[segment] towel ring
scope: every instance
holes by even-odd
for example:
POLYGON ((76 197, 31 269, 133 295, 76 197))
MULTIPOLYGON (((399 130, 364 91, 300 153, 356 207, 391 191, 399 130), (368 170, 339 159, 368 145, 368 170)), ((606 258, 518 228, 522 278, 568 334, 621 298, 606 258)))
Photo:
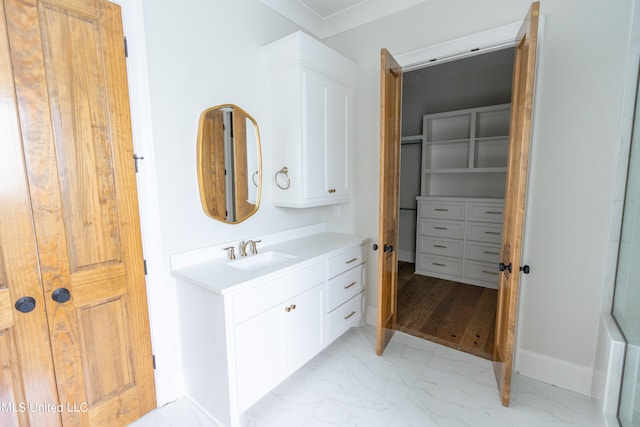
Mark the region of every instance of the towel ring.
POLYGON ((290 186, 291 183, 290 178, 288 175, 288 169, 285 165, 283 168, 275 173, 275 180, 276 184, 280 189, 287 190, 290 186))

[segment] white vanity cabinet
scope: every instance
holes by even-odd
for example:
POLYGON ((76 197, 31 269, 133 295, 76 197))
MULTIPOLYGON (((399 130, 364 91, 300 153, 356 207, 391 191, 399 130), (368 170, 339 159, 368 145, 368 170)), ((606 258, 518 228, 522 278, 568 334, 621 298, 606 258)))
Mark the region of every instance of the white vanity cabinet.
POLYGON ((269 66, 271 109, 271 130, 273 182, 272 202, 277 206, 300 208, 336 204, 349 201, 351 196, 350 171, 351 156, 352 86, 356 67, 351 61, 304 33, 296 32, 263 48, 269 66))
MULTIPOLYGON (((299 368, 321 350, 323 345, 322 321, 323 317, 322 306, 323 284, 321 283, 301 293, 285 300, 245 321, 234 326, 235 353, 239 411, 242 412, 263 396, 285 378, 299 368)), ((281 280, 306 281, 304 277, 286 277, 281 280)), ((278 283, 268 283, 260 286, 278 286, 278 283)), ((305 269, 301 273, 312 272, 305 269)), ((312 279, 306 283, 315 283, 312 279)))
POLYGON ((277 251, 297 254, 295 261, 280 269, 269 270, 263 275, 256 273, 247 280, 215 286, 236 273, 228 266, 235 261, 219 260, 173 270, 178 278, 178 301, 186 397, 220 424, 227 426, 240 426, 240 415, 291 374, 307 362, 352 326, 359 324, 364 308, 366 239, 332 233, 322 233, 297 240, 289 247, 283 243, 277 251))

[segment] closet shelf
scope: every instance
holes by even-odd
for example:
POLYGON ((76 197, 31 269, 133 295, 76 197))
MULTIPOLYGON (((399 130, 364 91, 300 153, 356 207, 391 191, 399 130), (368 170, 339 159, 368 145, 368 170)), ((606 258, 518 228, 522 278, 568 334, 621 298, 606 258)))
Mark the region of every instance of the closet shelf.
POLYGON ((401 137, 401 141, 422 141, 423 137, 422 133, 418 135, 404 136, 401 137))
POLYGON ((494 136, 480 137, 476 137, 475 140, 476 142, 481 141, 501 140, 508 140, 509 136, 507 135, 501 135, 499 136, 494 136))
POLYGON ((425 141, 427 145, 446 144, 466 143, 470 143, 470 138, 466 138, 464 139, 460 139, 440 140, 429 140, 425 141))
POLYGON ((486 168, 453 168, 431 169, 425 169, 424 172, 428 174, 442 173, 445 174, 457 174, 462 173, 466 174, 473 173, 506 173, 507 169, 506 167, 488 167, 486 168))

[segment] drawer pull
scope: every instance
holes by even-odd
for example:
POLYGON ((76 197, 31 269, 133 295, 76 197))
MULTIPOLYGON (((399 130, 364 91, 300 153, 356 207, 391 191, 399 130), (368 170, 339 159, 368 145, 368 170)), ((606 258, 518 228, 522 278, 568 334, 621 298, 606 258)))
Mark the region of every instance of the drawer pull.
POLYGON ((349 284, 344 286, 344 289, 348 289, 352 287, 358 283, 355 281, 353 282, 352 282, 349 284))
POLYGON ((448 247, 444 245, 440 245, 434 244, 433 247, 438 248, 442 248, 446 249, 448 247))
POLYGON ((346 320, 350 318, 356 314, 358 312, 356 311, 352 311, 350 314, 344 317, 344 320, 346 320))
POLYGON ((500 211, 487 211, 484 213, 492 215, 501 215, 504 213, 500 211))
POLYGON ((291 311, 296 309, 296 305, 295 304, 291 304, 290 306, 285 307, 285 311, 287 312, 291 312, 291 311))
POLYGON ((482 273, 493 275, 498 275, 498 273, 493 271, 482 270, 482 273))
POLYGON ((485 234, 494 235, 500 235, 501 233, 502 232, 489 231, 485 231, 485 234))
POLYGON ((499 255, 499 253, 497 252, 487 251, 483 251, 484 254, 493 255, 499 255))
POLYGON ((434 227, 434 229, 439 230, 448 230, 448 228, 446 227, 434 227))
POLYGON ((448 209, 440 208, 435 208, 434 211, 444 212, 448 212, 449 211, 448 209))
POLYGON ((345 261, 345 264, 349 264, 354 262, 358 260, 357 256, 356 258, 350 259, 352 260, 345 261))
POLYGON ((438 263, 434 263, 436 262, 432 263, 432 265, 443 267, 446 267, 446 264, 438 263))

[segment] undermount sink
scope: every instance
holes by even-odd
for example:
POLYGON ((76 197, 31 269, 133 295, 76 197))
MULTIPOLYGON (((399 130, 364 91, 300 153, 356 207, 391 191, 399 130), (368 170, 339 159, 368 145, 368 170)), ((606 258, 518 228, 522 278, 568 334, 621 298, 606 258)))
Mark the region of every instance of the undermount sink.
POLYGON ((229 266, 238 269, 248 271, 256 271, 261 269, 274 267, 285 263, 296 258, 296 256, 278 252, 270 251, 268 252, 262 253, 237 260, 232 261, 228 263, 229 266))

